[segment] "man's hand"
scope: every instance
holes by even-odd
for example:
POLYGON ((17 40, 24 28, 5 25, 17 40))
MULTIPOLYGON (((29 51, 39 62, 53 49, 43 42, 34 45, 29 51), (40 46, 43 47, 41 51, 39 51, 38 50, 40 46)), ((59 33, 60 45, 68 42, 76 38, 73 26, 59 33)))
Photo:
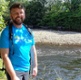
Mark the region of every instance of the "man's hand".
POLYGON ((36 77, 38 72, 38 68, 37 67, 33 68, 33 70, 32 77, 36 77))
POLYGON ((16 75, 13 79, 12 77, 11 80, 20 80, 16 75))

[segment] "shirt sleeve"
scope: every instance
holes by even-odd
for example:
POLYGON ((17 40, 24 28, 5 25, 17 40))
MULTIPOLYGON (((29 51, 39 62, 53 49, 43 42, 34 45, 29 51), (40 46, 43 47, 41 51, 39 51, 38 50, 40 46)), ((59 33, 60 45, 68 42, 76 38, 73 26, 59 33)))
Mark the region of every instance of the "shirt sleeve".
POLYGON ((35 45, 35 41, 33 37, 32 44, 33 45, 35 45))
POLYGON ((9 48, 9 37, 8 32, 8 28, 5 28, 2 32, 0 38, 0 48, 9 48))
POLYGON ((35 44, 34 34, 32 32, 32 45, 36 45, 35 44))

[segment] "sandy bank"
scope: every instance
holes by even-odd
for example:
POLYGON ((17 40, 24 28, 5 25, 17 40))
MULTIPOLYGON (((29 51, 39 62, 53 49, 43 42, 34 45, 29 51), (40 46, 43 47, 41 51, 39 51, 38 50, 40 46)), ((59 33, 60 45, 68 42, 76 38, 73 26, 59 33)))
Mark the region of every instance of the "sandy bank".
POLYGON ((45 30, 33 30, 34 35, 36 43, 48 43, 56 45, 77 45, 81 46, 81 33, 77 32, 63 31, 59 31, 45 30))

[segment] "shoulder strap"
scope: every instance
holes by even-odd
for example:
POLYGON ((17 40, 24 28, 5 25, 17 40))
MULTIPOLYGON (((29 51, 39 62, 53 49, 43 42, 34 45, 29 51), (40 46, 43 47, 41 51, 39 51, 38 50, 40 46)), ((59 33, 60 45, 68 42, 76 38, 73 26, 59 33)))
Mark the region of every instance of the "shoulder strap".
MULTIPOLYGON (((9 40, 12 40, 13 36, 12 25, 13 25, 12 22, 9 22, 9 40)), ((25 24, 23 24, 31 35, 32 35, 32 30, 25 24)))
POLYGON ((25 24, 23 24, 31 35, 32 35, 32 30, 25 24))
MULTIPOLYGON (((13 50, 13 34, 12 27, 13 23, 11 22, 8 24, 9 28, 9 41, 11 41, 11 46, 13 50)), ((12 53, 13 55, 14 53, 14 49, 12 53)))
POLYGON ((12 40, 13 36, 12 27, 12 22, 9 22, 9 40, 12 40))

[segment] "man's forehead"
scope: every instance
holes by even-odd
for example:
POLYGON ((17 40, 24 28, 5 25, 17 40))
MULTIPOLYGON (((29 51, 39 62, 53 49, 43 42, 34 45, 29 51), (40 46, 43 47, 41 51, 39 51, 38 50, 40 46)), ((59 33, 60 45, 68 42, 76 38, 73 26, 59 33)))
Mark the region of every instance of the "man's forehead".
POLYGON ((10 11, 12 12, 16 11, 14 12, 23 11, 24 13, 24 9, 18 8, 14 8, 10 11))

